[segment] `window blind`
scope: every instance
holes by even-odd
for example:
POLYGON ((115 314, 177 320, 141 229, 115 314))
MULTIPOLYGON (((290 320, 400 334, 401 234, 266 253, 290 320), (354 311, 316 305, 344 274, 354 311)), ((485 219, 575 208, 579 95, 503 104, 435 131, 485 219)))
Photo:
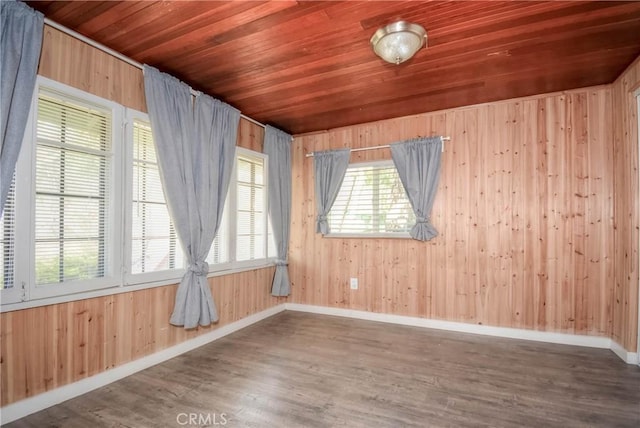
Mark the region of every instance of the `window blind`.
POLYGON ((382 165, 351 166, 347 169, 343 183, 328 217, 331 233, 351 233, 355 234, 378 233, 404 233, 409 231, 415 222, 415 217, 395 167, 391 163, 382 165))
POLYGON ((264 158, 245 155, 238 155, 236 164, 237 172, 236 191, 237 214, 236 225, 236 260, 241 261, 265 258, 267 249, 266 244, 267 234, 265 182, 264 158))
POLYGON ((215 237, 206 260, 210 264, 217 264, 229 262, 228 239, 229 234, 228 229, 228 216, 229 218, 228 209, 228 196, 225 204, 222 222, 215 237))
POLYGON ((132 274, 184 268, 184 256, 174 227, 169 214, 161 183, 155 148, 149 123, 139 120, 133 120, 133 182, 131 270, 132 274))
MULTIPOLYGON (((43 299, 126 285, 175 282, 186 262, 175 230, 172 226, 162 188, 152 133, 146 115, 39 76, 37 80, 35 106, 29 114, 28 144, 24 145, 17 167, 18 181, 11 187, 5 208, 0 215, 0 249, 2 253, 0 271, 0 287, 3 304, 32 299, 43 299), (128 125, 128 132, 123 133, 121 141, 116 130, 128 125), (127 267, 121 276, 120 266, 127 267)), ((268 157, 264 154, 237 147, 234 171, 220 229, 207 258, 213 272, 263 266, 268 256, 276 256, 271 240, 273 235, 267 217, 267 194, 266 171, 268 157)))
POLYGON ((63 282, 82 279, 104 277, 108 267, 108 251, 110 191, 111 135, 111 113, 84 104, 41 92, 38 99, 35 195, 35 272, 37 285, 63 282))
POLYGON ((0 247, 2 250, 2 265, 0 271, 0 289, 6 289, 14 287, 15 239, 15 176, 14 176, 2 214, 0 218, 0 247))

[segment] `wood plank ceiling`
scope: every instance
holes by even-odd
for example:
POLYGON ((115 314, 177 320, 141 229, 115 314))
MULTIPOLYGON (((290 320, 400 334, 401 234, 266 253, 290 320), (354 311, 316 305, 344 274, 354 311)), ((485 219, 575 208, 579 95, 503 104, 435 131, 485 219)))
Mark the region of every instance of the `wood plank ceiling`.
POLYGON ((459 2, 395 1, 389 2, 331 1, 313 2, 291 1, 260 2, 122 1, 28 1, 49 18, 140 62, 149 64, 174 75, 198 89, 234 105, 246 115, 296 134, 412 114, 560 90, 610 83, 640 54, 640 2, 593 2, 589 1, 545 2, 477 1, 459 2), (419 23, 428 30, 428 48, 422 50, 411 60, 399 66, 385 63, 373 54, 368 41, 377 28, 399 19, 419 23))

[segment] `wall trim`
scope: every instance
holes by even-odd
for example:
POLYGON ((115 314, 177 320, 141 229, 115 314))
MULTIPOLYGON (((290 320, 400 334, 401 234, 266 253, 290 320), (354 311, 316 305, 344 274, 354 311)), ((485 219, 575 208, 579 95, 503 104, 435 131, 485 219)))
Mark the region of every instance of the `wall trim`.
POLYGON ((251 315, 201 335, 155 353, 138 359, 73 383, 9 404, 1 408, 0 417, 0 424, 3 425, 86 393, 163 362, 221 338, 285 310, 284 303, 251 315))
POLYGON ((474 334, 542 342, 604 349, 608 349, 613 352, 627 364, 640 364, 640 354, 626 350, 622 345, 607 337, 582 335, 492 326, 414 317, 407 316, 339 308, 290 303, 285 303, 286 310, 352 318, 426 328, 474 334))
POLYGON ((398 315, 339 308, 290 303, 283 303, 221 327, 215 330, 168 348, 82 380, 24 399, 1 408, 0 423, 3 425, 76 397, 168 360, 228 335, 286 310, 358 319, 418 327, 498 337, 578 346, 605 349, 609 349, 628 364, 640 364, 638 353, 628 351, 621 345, 607 337, 579 335, 522 329, 491 326, 398 315))
POLYGON ((612 339, 610 348, 612 352, 613 352, 620 358, 628 364, 640 364, 639 354, 635 352, 628 351, 621 345, 612 339))

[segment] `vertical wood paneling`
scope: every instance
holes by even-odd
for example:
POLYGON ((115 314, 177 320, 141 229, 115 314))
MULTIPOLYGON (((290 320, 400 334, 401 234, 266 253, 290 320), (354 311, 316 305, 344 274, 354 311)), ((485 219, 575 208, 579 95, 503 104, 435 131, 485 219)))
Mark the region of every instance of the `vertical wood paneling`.
POLYGON ((615 168, 615 264, 616 268, 613 307, 614 318, 613 323, 613 339, 630 351, 637 351, 638 321, 638 274, 639 262, 638 245, 639 239, 638 230, 639 226, 638 149, 638 119, 637 102, 633 92, 640 87, 640 57, 613 83, 614 127, 613 125, 615 168))
POLYGON ((259 152, 263 152, 264 130, 261 126, 258 126, 243 118, 241 118, 238 130, 238 145, 245 148, 259 152))
POLYGON ((2 406, 85 378, 106 370, 151 354, 275 305, 279 300, 270 296, 270 283, 274 272, 273 268, 255 270, 209 279, 211 290, 220 311, 220 321, 215 326, 187 331, 169 324, 177 285, 161 287, 97 298, 4 313, 0 314, 2 397, 2 406))
MULTIPOLYGON (((274 269, 268 268, 210 278, 209 283, 219 311, 220 321, 215 326, 187 331, 169 324, 177 286, 172 285, 84 300, 4 313, 0 314, 0 402, 1 406, 83 379, 174 345, 280 303, 278 299, 271 297, 270 292, 274 269)), ((39 71, 41 75, 141 111, 146 111, 142 74, 140 70, 51 28, 46 25, 39 71)), ((262 152, 263 128, 241 118, 237 145, 262 152)))
POLYGON ((40 59, 38 74, 51 79, 116 102, 139 111, 146 112, 146 101, 144 95, 144 84, 141 70, 66 34, 51 27, 45 25, 42 52, 40 59))
MULTIPOLYGON (((611 153, 611 87, 598 87, 389 120, 296 137, 294 145, 293 217, 291 251, 292 298, 295 302, 509 327, 609 336, 612 330, 613 227, 612 199, 614 162, 611 153), (411 138, 421 135, 450 135, 453 141, 445 144, 441 179, 432 217, 440 236, 426 243, 405 239, 354 239, 324 238, 316 234, 312 159, 303 157, 309 151, 342 147, 366 147, 411 138), (348 290, 351 275, 360 278, 360 290, 348 290)), ((352 162, 389 158, 388 149, 353 153, 352 162)))

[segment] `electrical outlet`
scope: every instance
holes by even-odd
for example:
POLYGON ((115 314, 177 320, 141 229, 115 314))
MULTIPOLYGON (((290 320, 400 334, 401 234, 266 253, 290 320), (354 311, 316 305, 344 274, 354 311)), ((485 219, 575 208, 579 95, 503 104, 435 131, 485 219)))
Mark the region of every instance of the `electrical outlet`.
POLYGON ((353 290, 357 290, 358 288, 358 278, 350 278, 350 288, 353 290))

